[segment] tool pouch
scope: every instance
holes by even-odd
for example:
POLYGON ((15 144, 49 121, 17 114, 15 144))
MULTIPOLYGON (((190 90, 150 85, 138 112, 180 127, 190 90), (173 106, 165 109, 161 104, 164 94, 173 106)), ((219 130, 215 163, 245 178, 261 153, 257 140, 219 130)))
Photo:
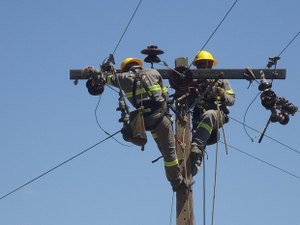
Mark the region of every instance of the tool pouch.
POLYGON ((129 124, 125 124, 123 128, 122 127, 121 132, 125 141, 130 142, 138 146, 141 146, 143 151, 144 147, 144 146, 147 142, 147 137, 145 129, 144 118, 141 109, 137 109, 137 110, 130 112, 130 120, 129 124))

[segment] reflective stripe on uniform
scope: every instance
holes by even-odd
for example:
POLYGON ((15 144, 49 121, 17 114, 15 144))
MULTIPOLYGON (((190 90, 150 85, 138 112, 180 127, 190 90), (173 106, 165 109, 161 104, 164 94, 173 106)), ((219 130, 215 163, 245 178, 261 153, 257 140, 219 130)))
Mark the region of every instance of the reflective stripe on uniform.
POLYGON ((164 165, 166 167, 170 167, 178 165, 178 159, 176 159, 170 162, 166 162, 165 160, 164 165))
POLYGON ((109 85, 112 85, 112 80, 113 74, 111 74, 107 76, 106 81, 109 85))
POLYGON ((167 87, 163 87, 162 92, 163 93, 167 93, 168 92, 168 88, 167 87))
POLYGON ((212 131, 212 127, 211 126, 207 124, 202 122, 203 123, 199 123, 199 126, 198 124, 197 129, 202 128, 208 131, 210 135, 212 131))
POLYGON ((161 86, 159 84, 155 84, 151 86, 149 86, 150 91, 157 91, 161 90, 161 86))
MULTIPOLYGON (((157 91, 161 90, 161 88, 159 84, 156 84, 148 87, 150 91, 147 93, 150 95, 152 95, 152 91, 157 91)), ((139 88, 137 89, 136 90, 136 96, 139 95, 146 93, 146 90, 143 88, 139 88)), ((131 91, 132 92, 127 92, 125 93, 127 98, 132 98, 133 96, 133 92, 131 91)))
MULTIPOLYGON (((136 89, 136 95, 140 95, 146 93, 145 89, 143 88, 138 88, 140 89, 136 89)), ((132 98, 133 96, 133 92, 131 91, 129 92, 127 92, 125 93, 127 98, 132 98)))
POLYGON ((229 90, 225 90, 225 93, 230 95, 234 95, 234 93, 233 89, 227 89, 229 90))

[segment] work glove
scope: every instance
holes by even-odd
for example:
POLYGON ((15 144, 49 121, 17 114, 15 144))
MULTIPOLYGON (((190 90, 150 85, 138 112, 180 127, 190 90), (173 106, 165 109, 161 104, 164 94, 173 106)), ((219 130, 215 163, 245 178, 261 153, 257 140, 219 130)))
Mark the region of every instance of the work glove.
POLYGON ((112 66, 114 65, 108 62, 104 63, 101 65, 101 67, 102 71, 107 72, 114 72, 115 70, 114 66, 112 66))
POLYGON ((221 98, 224 98, 225 96, 225 92, 224 88, 218 87, 214 87, 213 90, 214 93, 221 98))
POLYGON ((97 72, 96 68, 95 68, 92 66, 87 66, 83 68, 83 74, 86 75, 90 77, 97 72))
POLYGON ((213 102, 217 100, 221 100, 222 101, 225 97, 225 90, 223 88, 219 87, 213 87, 211 91, 207 94, 206 101, 211 102, 213 102))

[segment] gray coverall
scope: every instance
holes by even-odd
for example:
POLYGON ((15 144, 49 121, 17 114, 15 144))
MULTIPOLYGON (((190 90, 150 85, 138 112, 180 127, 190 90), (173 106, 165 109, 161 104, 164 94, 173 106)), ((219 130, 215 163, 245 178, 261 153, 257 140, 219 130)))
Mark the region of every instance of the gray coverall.
POLYGON ((218 80, 216 86, 224 89, 225 90, 223 98, 218 97, 210 98, 209 93, 208 96, 204 96, 204 101, 194 107, 193 115, 192 119, 193 123, 193 130, 191 155, 192 165, 192 174, 195 176, 202 162, 203 153, 207 145, 215 144, 218 140, 218 128, 221 128, 226 121, 226 116, 229 112, 228 107, 233 105, 235 101, 235 94, 228 81, 229 80, 218 80), (218 119, 217 103, 219 104, 220 112, 220 119, 218 123, 217 117, 218 119))
POLYGON ((175 148, 175 139, 173 131, 172 122, 166 114, 167 88, 163 86, 162 78, 159 72, 154 69, 135 69, 132 71, 108 75, 106 78, 107 83, 120 88, 125 92, 127 98, 135 108, 144 107, 145 114, 143 112, 146 130, 150 130, 154 139, 155 140, 164 159, 164 165, 167 178, 173 188, 173 190, 180 185, 183 180, 180 170, 175 148), (144 80, 144 86, 141 81, 141 76, 144 80), (147 87, 145 91, 145 83, 147 87))

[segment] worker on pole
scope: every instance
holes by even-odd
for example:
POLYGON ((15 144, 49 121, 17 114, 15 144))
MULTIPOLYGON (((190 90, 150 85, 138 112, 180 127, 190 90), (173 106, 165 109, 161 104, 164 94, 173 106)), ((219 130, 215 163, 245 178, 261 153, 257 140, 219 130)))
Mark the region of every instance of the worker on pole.
MULTIPOLYGON (((138 121, 143 121, 144 124, 137 124, 130 127, 134 129, 137 127, 145 127, 146 131, 150 131, 164 159, 164 166, 167 179, 170 183, 174 192, 175 192, 181 188, 188 188, 189 184, 183 177, 180 170, 175 148, 175 139, 171 119, 167 112, 168 90, 163 84, 162 78, 159 72, 154 69, 142 69, 142 60, 135 58, 125 58, 121 64, 120 72, 107 73, 105 80, 107 84, 115 86, 121 89, 125 94, 130 103, 142 114, 143 119, 138 121)), ((130 132, 127 132, 125 127, 122 132, 124 139, 130 139, 128 136, 130 132)))
MULTIPOLYGON (((207 145, 215 144, 219 138, 219 130, 224 124, 228 122, 228 117, 229 111, 228 106, 234 105, 235 99, 235 95, 233 90, 230 85, 229 81, 225 79, 220 79, 216 77, 216 79, 208 80, 200 80, 198 88, 200 97, 194 99, 194 105, 192 117, 193 128, 191 148, 191 164, 192 168, 191 171, 193 176, 195 176, 200 168, 205 151, 207 145)), ((201 49, 196 55, 193 64, 198 69, 211 69, 218 64, 210 52, 201 49)))

